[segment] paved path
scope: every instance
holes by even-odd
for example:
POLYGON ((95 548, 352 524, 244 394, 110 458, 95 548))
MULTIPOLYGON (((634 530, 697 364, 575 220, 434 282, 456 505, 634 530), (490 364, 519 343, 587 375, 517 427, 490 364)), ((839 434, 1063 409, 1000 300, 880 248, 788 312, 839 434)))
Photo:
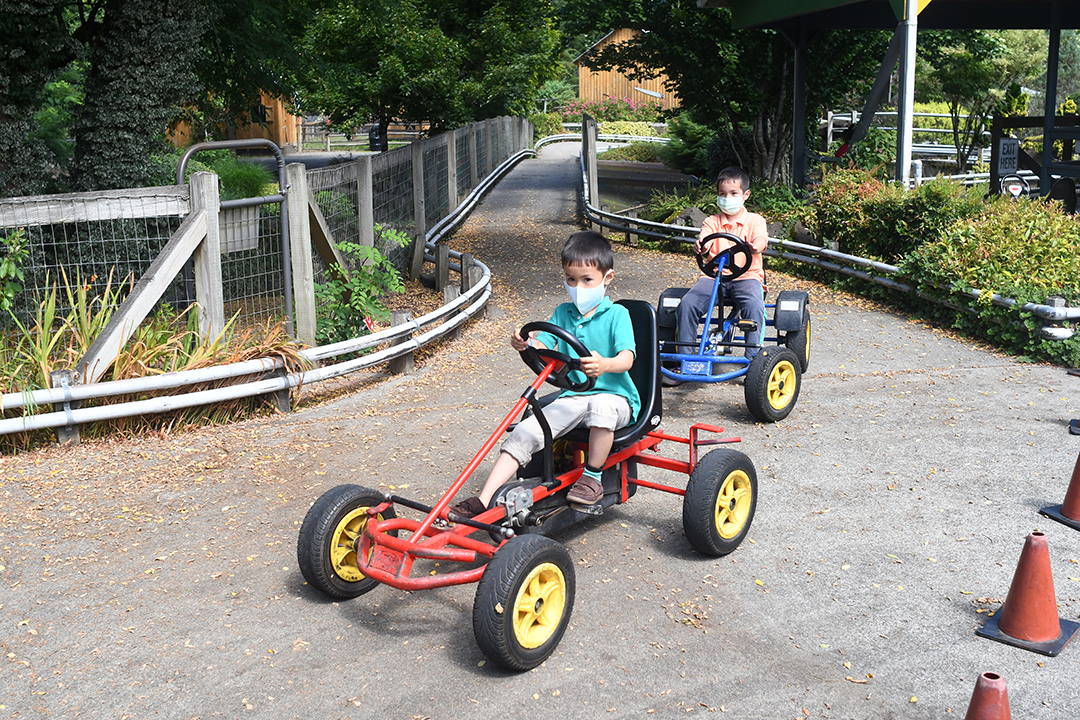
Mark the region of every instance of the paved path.
MULTIPOLYGON (((1079 445, 1066 431, 1078 387, 1060 368, 1019 363, 893 314, 816 295, 811 368, 794 412, 783 424, 754 424, 737 385, 677 388, 667 394, 664 427, 681 435, 694 420, 726 425, 759 469, 760 499, 750 541, 726 559, 696 556, 682 536, 679 499, 646 490, 594 523, 559 535, 576 563, 578 594, 571 625, 556 654, 535 671, 513 675, 491 668, 472 639, 472 586, 410 594, 383 587, 348 603, 329 602, 302 584, 295 557, 296 530, 312 499, 337 483, 356 482, 432 501, 465 463, 531 376, 505 343, 510 327, 546 315, 563 294, 556 251, 576 223, 577 146, 561 144, 518 166, 486 199, 454 242, 492 265, 497 293, 490 315, 408 377, 382 381, 367 375, 364 391, 280 417, 171 436, 112 441, 0 460, 0 717, 532 718, 665 717, 924 719, 963 716, 978 673, 990 669, 1007 678, 1014 717, 1071 718, 1080 714, 1080 645, 1048 659, 975 637, 974 630, 1007 592, 1026 533, 1037 527, 1047 531, 1060 614, 1078 617, 1080 535, 1035 514, 1039 506, 1062 501, 1079 445)), ((693 278, 687 259, 619 248, 614 295, 655 299, 663 288, 693 278)), ((797 284, 774 272, 773 288, 797 284)))

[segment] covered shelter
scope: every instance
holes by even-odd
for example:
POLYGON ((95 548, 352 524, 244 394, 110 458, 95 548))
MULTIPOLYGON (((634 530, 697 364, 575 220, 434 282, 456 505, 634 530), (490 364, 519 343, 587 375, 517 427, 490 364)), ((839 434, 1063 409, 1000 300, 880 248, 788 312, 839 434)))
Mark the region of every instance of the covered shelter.
MULTIPOLYGON (((1041 29, 1049 31, 1049 49, 1047 63, 1047 89, 1043 122, 1044 139, 1070 141, 1080 137, 1080 127, 1056 124, 1058 61, 1061 29, 1080 29, 1080 3, 1075 0, 697 0, 700 7, 730 7, 733 26, 737 28, 768 28, 780 31, 793 46, 795 54, 795 127, 793 178, 798 186, 806 180, 807 150, 805 143, 806 99, 806 51, 814 35, 824 29, 894 29, 894 35, 872 89, 853 140, 861 139, 888 86, 893 69, 900 63, 900 93, 898 106, 897 179, 905 182, 910 178, 916 35, 918 29, 1041 29)), ((1040 174, 1040 191, 1047 192, 1052 174, 1080 176, 1080 162, 1053 162, 1053 142, 1044 142, 1040 174)))

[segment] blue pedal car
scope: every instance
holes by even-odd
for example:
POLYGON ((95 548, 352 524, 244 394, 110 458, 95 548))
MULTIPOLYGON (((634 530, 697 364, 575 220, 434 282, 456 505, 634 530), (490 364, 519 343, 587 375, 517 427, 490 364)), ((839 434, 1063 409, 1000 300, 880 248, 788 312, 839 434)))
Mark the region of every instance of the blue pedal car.
POLYGON ((808 292, 787 290, 780 292, 774 304, 766 304, 766 328, 760 344, 749 345, 745 333, 757 330, 756 321, 738 318, 739 308, 723 301, 722 283, 739 277, 749 269, 752 250, 742 238, 728 233, 713 233, 702 240, 706 246, 717 237, 732 241, 732 246, 707 262, 699 255, 696 260, 703 273, 714 279, 708 310, 699 322, 700 334, 694 344, 677 341, 677 310, 688 288, 669 288, 662 293, 658 305, 657 319, 663 377, 682 382, 718 383, 745 376, 744 391, 747 409, 760 422, 777 422, 787 417, 797 401, 801 385, 801 377, 809 365, 811 327, 808 292), (752 360, 743 356, 748 346, 760 348, 752 360), (767 338, 768 328, 772 328, 775 334, 767 338), (722 275, 725 268, 731 270, 729 275, 722 275))

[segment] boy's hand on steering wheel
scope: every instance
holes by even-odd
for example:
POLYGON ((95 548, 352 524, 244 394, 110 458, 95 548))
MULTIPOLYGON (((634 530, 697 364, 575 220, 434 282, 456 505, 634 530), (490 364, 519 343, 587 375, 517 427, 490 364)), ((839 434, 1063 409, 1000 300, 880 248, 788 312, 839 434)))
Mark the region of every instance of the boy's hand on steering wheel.
POLYGON ((528 346, 528 339, 521 336, 519 330, 515 329, 512 334, 510 343, 513 349, 518 352, 524 351, 528 346))
POLYGON ((595 378, 607 371, 610 360, 601 356, 596 351, 592 351, 590 356, 584 356, 580 358, 580 367, 582 372, 588 377, 595 378))

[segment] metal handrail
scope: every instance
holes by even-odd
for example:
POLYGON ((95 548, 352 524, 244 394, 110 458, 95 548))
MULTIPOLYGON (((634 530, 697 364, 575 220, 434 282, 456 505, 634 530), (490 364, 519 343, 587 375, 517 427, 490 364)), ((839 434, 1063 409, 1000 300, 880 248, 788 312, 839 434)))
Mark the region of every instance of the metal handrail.
MULTIPOLYGON (((901 292, 912 293, 929 300, 945 304, 940 298, 920 291, 912 285, 893 279, 893 275, 902 277, 899 267, 825 248, 769 237, 765 255, 812 265, 872 282, 901 292), (831 260, 837 260, 857 267, 847 267, 831 260), (800 252, 795 253, 787 252, 789 248, 800 252)), ((596 208, 589 203, 589 191, 586 158, 581 156, 583 199, 586 219, 615 231, 647 236, 658 239, 691 243, 698 237, 699 228, 660 223, 628 217, 596 208)), ((1035 303, 1021 303, 1015 299, 992 293, 990 304, 1029 312, 1051 324, 1042 326, 1039 331, 1041 338, 1049 340, 1064 340, 1073 336, 1074 331, 1056 324, 1080 319, 1080 308, 1055 306, 1035 303)), ((960 291, 938 286, 940 290, 957 293, 972 299, 979 299, 987 291, 976 289, 960 291)))
MULTIPOLYGON (((271 393, 329 379, 374 366, 412 352, 452 332, 483 308, 491 296, 491 270, 482 262, 473 260, 483 273, 479 282, 456 299, 423 316, 367 336, 303 350, 299 356, 314 366, 329 358, 373 349, 382 344, 404 338, 440 321, 438 326, 399 344, 346 361, 220 388, 87 408, 73 408, 70 404, 90 400, 183 387, 238 377, 273 374, 284 369, 281 359, 260 359, 140 378, 5 394, 0 397, 0 409, 54 405, 67 405, 64 410, 0 419, 0 435, 165 412, 271 393)), ((523 149, 506 159, 478 184, 458 207, 425 235, 425 248, 432 251, 471 211, 483 195, 520 160, 536 155, 534 149, 523 149)), ((461 252, 451 251, 451 257, 460 260, 461 252)))

